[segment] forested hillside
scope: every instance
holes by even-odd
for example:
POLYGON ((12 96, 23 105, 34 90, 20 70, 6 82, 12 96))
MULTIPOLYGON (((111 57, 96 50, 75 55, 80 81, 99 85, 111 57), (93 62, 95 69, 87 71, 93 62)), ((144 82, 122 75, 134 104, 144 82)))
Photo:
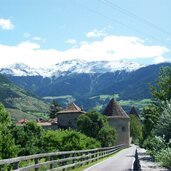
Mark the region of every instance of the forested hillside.
POLYGON ((39 98, 36 97, 36 96, 29 92, 24 90, 21 88, 17 86, 7 79, 4 76, 0 75, 0 102, 4 104, 6 108, 10 111, 13 120, 17 120, 23 118, 23 117, 34 120, 39 116, 44 115, 42 116, 46 115, 47 112, 49 108, 49 105, 44 102, 39 98))

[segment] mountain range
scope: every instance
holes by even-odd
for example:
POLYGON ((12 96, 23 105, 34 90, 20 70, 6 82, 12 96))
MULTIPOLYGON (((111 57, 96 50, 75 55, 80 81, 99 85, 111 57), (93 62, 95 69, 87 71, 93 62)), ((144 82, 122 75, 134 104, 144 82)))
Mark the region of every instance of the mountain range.
POLYGON ((6 76, 10 80, 17 85, 21 87, 26 90, 28 90, 40 97, 46 100, 51 101, 53 98, 63 105, 65 105, 70 102, 74 101, 86 110, 96 107, 95 108, 102 110, 104 106, 108 102, 110 98, 114 97, 126 108, 131 105, 136 105, 137 102, 143 102, 144 106, 150 97, 151 97, 148 85, 150 84, 154 84, 160 71, 160 67, 165 66, 171 66, 171 63, 164 63, 146 66, 131 62, 126 62, 122 61, 118 62, 108 61, 99 61, 89 62, 78 60, 74 60, 70 61, 66 61, 59 63, 47 68, 40 68, 38 69, 32 68, 24 64, 13 64, 13 65, 0 68, 0 73, 6 76))
POLYGON ((96 73, 105 73, 109 72, 124 71, 122 70, 129 72, 136 70, 144 66, 137 63, 131 62, 127 62, 119 61, 121 62, 111 61, 96 61, 90 62, 78 60, 72 60, 70 61, 65 61, 54 65, 47 68, 36 68, 38 69, 32 68, 22 63, 18 63, 10 65, 0 68, 0 73, 5 75, 18 76, 39 76, 51 78, 52 77, 59 77, 64 76, 69 74, 78 73, 85 73, 89 74, 96 73))

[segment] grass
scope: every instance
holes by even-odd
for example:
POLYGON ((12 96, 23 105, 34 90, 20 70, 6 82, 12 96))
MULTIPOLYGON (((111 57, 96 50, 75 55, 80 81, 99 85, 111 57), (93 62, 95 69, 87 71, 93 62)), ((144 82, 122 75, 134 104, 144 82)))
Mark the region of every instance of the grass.
POLYGON ((33 115, 27 113, 17 109, 13 109, 7 108, 7 109, 9 112, 11 116, 13 122, 15 122, 21 119, 25 118, 32 121, 35 121, 37 117, 33 115))
POLYGON ((114 94, 112 95, 104 95, 94 96, 89 98, 90 100, 97 99, 104 101, 107 99, 115 98, 115 99, 119 98, 119 95, 118 94, 114 94))
POLYGON ((120 100, 119 103, 121 106, 134 106, 140 110, 145 106, 151 102, 151 100, 149 99, 145 99, 141 100, 120 100))
POLYGON ((66 95, 62 96, 46 96, 42 98, 45 100, 50 101, 57 100, 58 103, 62 105, 66 105, 75 101, 76 99, 71 95, 66 95))
POLYGON ((8 108, 7 109, 9 112, 11 116, 12 120, 13 123, 14 121, 14 123, 19 120, 25 118, 29 120, 30 121, 36 121, 37 118, 42 118, 46 120, 50 119, 49 118, 48 115, 44 113, 34 112, 24 112, 18 109, 14 109, 8 108))
POLYGON ((46 96, 42 98, 44 99, 48 100, 47 99, 51 100, 56 99, 62 99, 73 98, 74 99, 72 95, 67 95, 63 96, 46 96))
POLYGON ((99 111, 103 109, 103 105, 96 105, 96 107, 94 109, 98 111, 99 111))

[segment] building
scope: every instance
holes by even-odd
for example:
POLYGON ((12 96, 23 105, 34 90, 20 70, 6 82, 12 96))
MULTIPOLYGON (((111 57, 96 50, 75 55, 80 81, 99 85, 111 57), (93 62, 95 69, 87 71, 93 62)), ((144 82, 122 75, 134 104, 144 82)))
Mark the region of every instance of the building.
POLYGON ((130 111, 129 113, 130 117, 132 115, 137 117, 138 119, 139 117, 139 116, 135 107, 133 106, 130 111))
POLYGON ((48 121, 42 119, 42 118, 38 118, 40 119, 37 119, 37 125, 41 126, 45 129, 47 130, 48 129, 53 130, 57 130, 58 128, 57 122, 57 118, 52 119, 48 121))
MULTIPOLYGON (((46 121, 41 118, 37 119, 35 123, 38 123, 36 124, 44 128, 45 129, 50 129, 54 130, 58 129, 57 122, 57 118, 51 119, 50 121, 46 121)), ((16 126, 22 126, 29 122, 31 122, 25 118, 21 119, 20 120, 16 122, 16 126)))
POLYGON ((22 118, 24 119, 21 119, 18 121, 16 123, 17 126, 20 126, 27 123, 28 122, 29 122, 26 118, 22 118))
POLYGON ((108 120, 110 126, 116 129, 117 133, 117 144, 126 144, 128 147, 130 143, 130 122, 129 117, 120 105, 113 99, 111 99, 111 100, 105 109, 103 113, 103 114, 107 116, 108 120))
POLYGON ((75 104, 74 103, 70 103, 72 104, 69 104, 66 108, 62 110, 57 113, 58 123, 58 127, 61 128, 67 129, 68 128, 77 129, 77 121, 78 117, 82 114, 85 114, 85 111, 84 111, 75 104))

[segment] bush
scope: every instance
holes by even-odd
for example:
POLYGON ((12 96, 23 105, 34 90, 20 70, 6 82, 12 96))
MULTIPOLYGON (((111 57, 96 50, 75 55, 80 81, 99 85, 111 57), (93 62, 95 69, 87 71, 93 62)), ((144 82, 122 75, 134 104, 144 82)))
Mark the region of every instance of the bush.
POLYGON ((146 148, 151 156, 155 157, 155 156, 158 152, 159 151, 162 149, 166 148, 166 145, 163 139, 164 138, 158 137, 148 137, 144 142, 143 147, 146 148))
POLYGON ((142 138, 142 126, 140 120, 137 116, 131 115, 130 116, 130 134, 132 138, 132 142, 134 143, 138 143, 139 145, 139 143, 142 138))
POLYGON ((163 107, 163 111, 160 116, 157 123, 155 131, 156 134, 160 136, 164 136, 164 138, 168 143, 171 138, 171 99, 170 101, 166 101, 164 106, 163 107))
POLYGON ((18 156, 29 155, 35 154, 37 153, 41 153, 42 151, 42 136, 44 131, 42 127, 33 122, 29 122, 22 126, 15 126, 11 129, 13 136, 15 140, 15 144, 20 147, 18 156))
POLYGON ((163 149, 158 153, 157 152, 156 159, 157 161, 161 163, 161 165, 170 169, 171 169, 171 148, 167 147, 169 148, 163 149))
POLYGON ((101 128, 97 136, 97 138, 101 143, 102 147, 106 147, 113 146, 115 144, 116 140, 116 132, 112 127, 106 126, 102 128, 101 128))
POLYGON ((92 137, 100 141, 100 142, 103 147, 107 146, 111 146, 114 145, 116 138, 116 132, 114 128, 110 127, 108 121, 107 122, 107 117, 96 111, 93 111, 86 113, 86 115, 82 115, 79 117, 77 123, 79 131, 90 137, 92 137))
POLYGON ((97 148, 101 147, 99 142, 93 138, 88 137, 85 135, 79 132, 72 130, 60 130, 54 131, 51 130, 44 132, 43 139, 43 148, 45 152, 60 151, 65 151, 80 150, 97 148))
POLYGON ((0 104, 0 159, 5 159, 17 156, 18 152, 18 148, 15 143, 13 136, 11 133, 10 127, 11 125, 10 115, 2 104, 0 104))

